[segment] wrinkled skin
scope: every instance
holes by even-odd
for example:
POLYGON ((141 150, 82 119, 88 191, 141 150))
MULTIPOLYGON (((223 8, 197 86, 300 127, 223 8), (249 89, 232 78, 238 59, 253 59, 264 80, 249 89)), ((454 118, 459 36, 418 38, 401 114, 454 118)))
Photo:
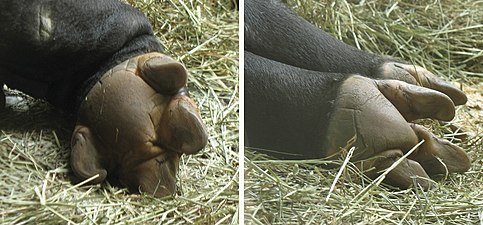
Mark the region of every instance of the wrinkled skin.
POLYGON ((186 87, 187 73, 183 66, 169 57, 159 53, 149 53, 140 56, 134 57, 116 66, 107 72, 92 88, 82 103, 79 110, 79 117, 72 138, 71 164, 75 175, 81 179, 87 179, 93 176, 99 175, 89 183, 96 184, 102 182, 106 179, 127 187, 134 192, 145 192, 158 197, 174 194, 176 190, 176 178, 181 154, 194 154, 201 150, 207 143, 207 133, 195 104, 187 95, 186 87))
POLYGON ((423 144, 388 175, 386 182, 398 187, 407 188, 413 185, 418 185, 425 189, 431 188, 429 178, 436 175, 467 171, 470 167, 470 159, 462 149, 446 140, 438 138, 422 126, 410 122, 422 118, 429 118, 446 121, 452 120, 455 114, 455 105, 465 103, 467 99, 464 93, 438 78, 423 68, 403 64, 395 63, 389 66, 385 64, 382 69, 384 76, 389 80, 376 80, 357 75, 349 77, 342 85, 336 100, 335 109, 329 122, 328 139, 328 156, 336 153, 340 147, 345 146, 348 140, 356 136, 355 144, 357 148, 352 160, 366 160, 365 164, 360 165, 365 170, 375 166, 375 171, 368 172, 369 177, 375 178, 378 174, 400 158, 420 141, 424 140, 423 144), (414 177, 419 177, 416 184, 414 177))

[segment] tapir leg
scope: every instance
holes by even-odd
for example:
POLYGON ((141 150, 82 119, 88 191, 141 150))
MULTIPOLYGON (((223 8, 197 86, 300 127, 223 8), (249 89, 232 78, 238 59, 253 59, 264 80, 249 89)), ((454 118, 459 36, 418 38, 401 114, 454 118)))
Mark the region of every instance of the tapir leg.
POLYGON ((245 34, 245 49, 260 56, 290 65, 311 70, 325 72, 352 73, 358 73, 364 76, 372 75, 374 70, 386 60, 383 56, 368 53, 346 44, 326 33, 296 14, 279 1, 252 0, 250 1, 245 1, 245 24, 244 28, 245 34))
POLYGON ((333 101, 336 97, 337 90, 349 74, 332 74, 320 75, 321 72, 306 70, 288 65, 259 56, 245 50, 245 84, 245 131, 249 141, 247 146, 281 159, 301 159, 326 157, 327 155, 323 148, 328 129, 327 125, 330 113, 333 108, 333 101))
MULTIPOLYGON (((426 190, 431 188, 431 183, 429 176, 418 162, 406 158, 392 170, 387 175, 384 181, 384 183, 401 188, 408 188, 412 186, 420 186, 426 190)), ((362 169, 369 178, 375 179, 389 167, 403 156, 403 152, 400 150, 386 150, 362 162, 359 162, 358 166, 362 169)))

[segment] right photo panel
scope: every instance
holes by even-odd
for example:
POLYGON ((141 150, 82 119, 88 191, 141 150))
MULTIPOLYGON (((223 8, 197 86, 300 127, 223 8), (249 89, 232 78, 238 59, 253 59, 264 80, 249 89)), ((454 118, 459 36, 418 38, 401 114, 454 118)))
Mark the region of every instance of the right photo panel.
POLYGON ((245 160, 244 183, 244 217, 247 224, 483 224, 483 50, 482 3, 477 1, 456 1, 446 4, 439 1, 373 1, 244 0, 244 128, 245 160))

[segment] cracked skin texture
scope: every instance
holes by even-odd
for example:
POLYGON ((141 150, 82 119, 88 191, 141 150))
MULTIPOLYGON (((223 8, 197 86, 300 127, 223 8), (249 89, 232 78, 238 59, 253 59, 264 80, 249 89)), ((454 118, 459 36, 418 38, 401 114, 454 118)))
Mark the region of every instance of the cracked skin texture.
POLYGON ((345 146, 348 140, 357 134, 357 137, 355 145, 359 147, 353 156, 355 160, 367 159, 375 154, 387 149, 411 149, 418 141, 418 139, 404 118, 387 98, 376 88, 373 80, 357 76, 355 76, 346 80, 341 87, 328 129, 329 131, 328 139, 327 155, 332 155, 339 151, 338 146, 345 146))
POLYGON ((346 146, 347 141, 355 136, 355 143, 356 149, 352 161, 364 160, 369 163, 358 165, 365 171, 375 166, 375 171, 365 173, 373 179, 382 171, 400 158, 422 140, 425 141, 412 154, 387 175, 386 183, 403 188, 407 188, 414 184, 413 177, 420 177, 416 183, 425 189, 429 189, 432 185, 429 177, 455 172, 466 172, 470 167, 470 160, 464 150, 448 141, 437 137, 420 125, 410 123, 413 119, 430 118, 442 120, 451 120, 454 116, 455 112, 454 104, 451 98, 440 92, 395 80, 375 80, 357 75, 354 75, 345 80, 340 88, 332 116, 329 121, 328 134, 325 150, 328 156, 337 154, 340 150, 339 146, 346 146))
POLYGON ((341 86, 329 125, 329 130, 327 155, 332 155, 338 151, 337 146, 343 146, 352 137, 357 134, 356 146, 359 146, 359 153, 355 154, 356 159, 363 159, 379 152, 383 149, 409 149, 419 142, 408 121, 423 118, 432 118, 447 121, 451 120, 455 115, 454 102, 446 95, 437 91, 395 80, 375 80, 356 75, 347 79, 341 86))

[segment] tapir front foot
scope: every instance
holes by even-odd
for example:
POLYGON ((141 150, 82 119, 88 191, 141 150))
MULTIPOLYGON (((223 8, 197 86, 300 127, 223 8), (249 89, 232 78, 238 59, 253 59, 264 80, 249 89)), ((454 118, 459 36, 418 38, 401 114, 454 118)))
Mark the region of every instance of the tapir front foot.
MULTIPOLYGON (((375 167, 377 173, 385 169, 422 140, 426 141, 387 176, 386 182, 401 188, 408 188, 415 180, 411 177, 415 175, 425 178, 435 175, 456 172, 466 172, 470 167, 470 160, 462 149, 448 141, 438 138, 421 126, 409 123, 415 119, 428 118, 447 121, 453 119, 455 112, 455 108, 453 100, 442 92, 396 80, 376 80, 357 75, 353 75, 344 81, 339 90, 327 131, 328 135, 326 152, 330 155, 335 154, 339 148, 355 135, 356 139, 355 143, 356 151, 353 157, 354 161, 376 158, 369 164, 375 167)), ((426 190, 430 185, 426 179, 416 182, 426 190)))

